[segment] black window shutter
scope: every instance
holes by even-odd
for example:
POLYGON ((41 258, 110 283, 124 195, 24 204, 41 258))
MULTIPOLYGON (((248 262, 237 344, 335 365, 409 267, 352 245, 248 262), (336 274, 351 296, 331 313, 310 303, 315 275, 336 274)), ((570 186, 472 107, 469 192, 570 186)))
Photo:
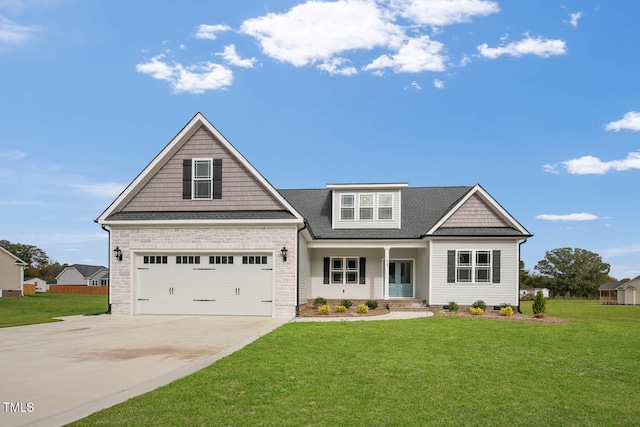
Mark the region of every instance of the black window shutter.
POLYGON ((365 284, 366 274, 366 258, 361 257, 359 261, 359 284, 365 284))
POLYGON ((222 159, 213 159, 213 199, 222 199, 222 159))
POLYGON ((183 159, 183 199, 191 199, 192 179, 192 159, 183 159))
POLYGON ((494 250, 493 252, 492 275, 492 282, 495 283, 500 283, 501 254, 501 250, 494 250))
POLYGON ((449 250, 447 253, 447 283, 455 283, 455 261, 456 251, 454 250, 449 250))
POLYGON ((330 258, 326 257, 325 257, 323 261, 324 261, 324 276, 323 283, 325 284, 329 284, 330 272, 330 258))

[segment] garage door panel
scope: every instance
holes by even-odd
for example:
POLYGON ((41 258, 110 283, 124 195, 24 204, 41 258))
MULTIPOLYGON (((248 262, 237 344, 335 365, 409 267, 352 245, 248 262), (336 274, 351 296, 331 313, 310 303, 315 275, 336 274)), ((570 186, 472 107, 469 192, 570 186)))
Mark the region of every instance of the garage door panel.
POLYGON ((273 279, 272 258, 269 254, 239 255, 230 256, 213 254, 189 255, 165 255, 146 254, 137 256, 137 271, 135 287, 136 311, 141 314, 206 314, 229 315, 263 315, 268 316, 272 314, 273 279), (152 264, 144 262, 148 259, 165 261, 152 264))

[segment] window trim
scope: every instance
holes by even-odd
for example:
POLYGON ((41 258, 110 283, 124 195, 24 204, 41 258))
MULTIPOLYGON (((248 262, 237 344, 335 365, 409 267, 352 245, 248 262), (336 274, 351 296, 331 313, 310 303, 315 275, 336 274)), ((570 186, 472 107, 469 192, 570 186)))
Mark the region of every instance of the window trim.
POLYGON ((364 191, 362 192, 357 192, 343 193, 339 195, 339 213, 341 222, 361 222, 365 223, 390 222, 394 222, 396 198, 392 192, 376 192, 364 191), (362 197, 371 196, 371 204, 367 205, 363 204, 362 197), (368 210, 371 214, 371 218, 363 218, 362 214, 364 209, 368 210), (389 218, 382 218, 381 212, 384 210, 389 212, 389 218), (381 199, 385 197, 389 197, 389 203, 383 204, 381 199), (351 198, 351 204, 344 204, 347 198, 351 198), (351 215, 349 218, 345 215, 348 211, 351 215))
POLYGON ((214 173, 213 170, 213 158, 192 158, 192 175, 191 179, 192 193, 192 200, 212 200, 213 198, 214 173), (196 177, 197 169, 196 164, 207 162, 209 172, 208 177, 196 177), (197 184, 205 182, 209 184, 208 192, 206 197, 199 197, 197 189, 198 189, 197 184))
POLYGON ((454 262, 455 276, 454 283, 471 284, 489 284, 493 283, 494 265, 494 255, 493 251, 487 249, 477 250, 461 249, 463 250, 455 250, 454 262), (465 254, 468 255, 469 261, 465 263, 460 263, 460 257, 465 254), (486 255, 488 262, 479 263, 479 255, 486 255), (461 280, 460 275, 461 272, 468 272, 468 280, 461 280), (486 279, 479 280, 479 275, 480 271, 486 273, 486 279))
POLYGON ((361 267, 360 257, 348 256, 342 257, 330 257, 329 266, 329 285, 360 285, 360 265, 361 267), (336 267, 335 261, 340 261, 339 267, 336 267), (349 267, 350 263, 355 265, 351 268, 349 267), (340 280, 333 280, 337 277, 340 277, 340 280))

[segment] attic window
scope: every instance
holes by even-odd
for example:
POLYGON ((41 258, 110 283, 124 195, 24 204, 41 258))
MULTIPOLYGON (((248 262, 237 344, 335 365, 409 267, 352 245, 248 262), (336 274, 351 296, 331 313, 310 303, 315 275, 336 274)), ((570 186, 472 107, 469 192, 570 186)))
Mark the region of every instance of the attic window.
POLYGON ((212 199, 213 178, 212 173, 212 159, 193 159, 193 199, 212 199))

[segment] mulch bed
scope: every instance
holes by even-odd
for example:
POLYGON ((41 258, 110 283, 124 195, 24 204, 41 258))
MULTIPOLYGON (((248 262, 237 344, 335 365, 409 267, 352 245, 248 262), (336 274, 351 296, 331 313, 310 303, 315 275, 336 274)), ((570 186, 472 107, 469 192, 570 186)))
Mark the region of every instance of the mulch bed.
POLYGON ((364 317, 377 316, 386 314, 390 313, 390 309, 386 308, 379 307, 375 309, 369 309, 368 313, 358 313, 355 304, 344 312, 334 312, 335 308, 333 306, 331 314, 319 314, 314 306, 310 305, 305 306, 300 308, 299 317, 364 317))

